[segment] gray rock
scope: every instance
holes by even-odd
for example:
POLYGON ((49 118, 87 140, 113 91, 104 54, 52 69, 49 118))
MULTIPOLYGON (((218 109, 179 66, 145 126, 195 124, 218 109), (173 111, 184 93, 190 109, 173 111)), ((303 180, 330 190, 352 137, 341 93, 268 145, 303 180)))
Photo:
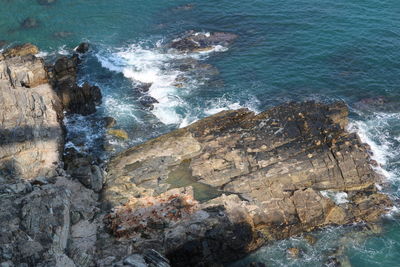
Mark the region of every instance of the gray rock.
POLYGON ((148 266, 145 261, 142 255, 138 254, 133 254, 127 257, 123 260, 124 265, 126 265, 136 267, 146 267, 148 266))

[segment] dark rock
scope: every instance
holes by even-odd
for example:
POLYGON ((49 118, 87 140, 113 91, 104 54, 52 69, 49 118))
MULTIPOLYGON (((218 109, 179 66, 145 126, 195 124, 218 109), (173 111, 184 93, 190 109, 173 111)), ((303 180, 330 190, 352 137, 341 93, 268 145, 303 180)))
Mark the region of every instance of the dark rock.
POLYGON ((0 49, 4 47, 8 44, 8 42, 4 40, 0 40, 0 49))
POLYGON ((170 267, 169 260, 167 259, 158 252, 152 249, 148 250, 146 250, 143 255, 143 257, 148 266, 155 267, 170 267))
POLYGON ((151 111, 154 107, 154 104, 159 103, 156 99, 148 95, 145 95, 139 98, 139 102, 146 108, 150 109, 151 111))
POLYGON ((261 262, 252 262, 247 266, 250 267, 267 267, 267 265, 261 262))
POLYGON ((80 44, 79 45, 76 49, 76 53, 77 52, 81 54, 83 54, 89 51, 90 46, 89 43, 85 42, 84 42, 80 44))
POLYGON ((50 5, 56 3, 56 0, 37 0, 37 2, 41 5, 50 5))
POLYGON ((117 121, 112 117, 105 117, 104 120, 105 128, 108 128, 106 129, 114 127, 117 123, 117 121))
POLYGON ((27 18, 21 23, 21 27, 25 29, 30 29, 35 28, 39 26, 39 22, 36 18, 28 17, 30 18, 27 18))
POLYGON ((56 38, 67 38, 73 35, 73 33, 71 32, 63 31, 59 31, 61 32, 56 32, 52 35, 56 38))
POLYGON ((137 89, 141 92, 148 92, 150 88, 152 85, 152 83, 138 83, 136 87, 137 87, 137 89))
POLYGON ((213 49, 216 45, 227 46, 231 44, 238 36, 234 34, 230 33, 220 32, 210 33, 212 34, 190 31, 181 37, 177 39, 173 40, 169 46, 170 47, 183 52, 192 52, 207 51, 213 49))

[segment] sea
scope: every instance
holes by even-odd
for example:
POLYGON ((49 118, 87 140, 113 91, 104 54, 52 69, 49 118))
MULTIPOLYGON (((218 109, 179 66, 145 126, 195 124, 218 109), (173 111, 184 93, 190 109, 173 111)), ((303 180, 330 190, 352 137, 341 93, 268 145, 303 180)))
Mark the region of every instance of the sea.
POLYGON ((84 153, 100 153, 105 160, 112 154, 226 109, 248 108, 256 113, 289 101, 315 100, 323 102, 344 101, 350 106, 350 120, 349 131, 357 132, 362 140, 370 145, 373 159, 379 164, 376 169, 384 178, 385 184, 380 189, 391 197, 396 206, 383 218, 380 227, 369 229, 366 225, 332 226, 311 233, 316 239, 316 244, 311 244, 302 236, 269 243, 245 258, 230 265, 235 267, 244 266, 251 262, 261 262, 269 266, 334 266, 333 258, 339 259, 341 266, 400 266, 400 215, 398 207, 400 194, 400 0, 250 0, 245 1, 211 0, 33 0, 0 0, 0 39, 9 45, 30 42, 40 47, 42 56, 50 63, 58 56, 72 54, 75 47, 82 42, 89 42, 92 48, 82 59, 79 82, 87 81, 100 87, 103 95, 103 102, 94 115, 86 116, 73 115, 65 118, 68 134, 66 147, 74 147, 84 153), (167 44, 189 30, 205 33, 228 32, 239 36, 231 46, 216 46, 211 51, 181 54, 167 49, 167 44), (129 133, 129 140, 125 141, 105 137, 100 118, 110 116, 117 120, 117 126, 129 133), (137 87, 138 82, 153 84, 145 95, 137 87), (287 250, 292 247, 300 248, 299 257, 288 257, 287 250), (148 98, 157 100, 152 109, 143 104, 148 98), (193 62, 194 68, 181 68, 182 62, 193 62), (98 145, 106 141, 109 149, 104 152, 98 145))

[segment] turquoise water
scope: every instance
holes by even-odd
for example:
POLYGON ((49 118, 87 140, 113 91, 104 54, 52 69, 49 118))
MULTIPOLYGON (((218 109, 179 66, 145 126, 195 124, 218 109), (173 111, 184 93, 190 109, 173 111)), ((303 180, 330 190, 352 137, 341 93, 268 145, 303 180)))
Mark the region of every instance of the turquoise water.
MULTIPOLYGON (((346 101, 351 107, 351 130, 357 131, 363 139, 371 144, 375 159, 383 166, 378 170, 384 174, 390 185, 385 189, 396 201, 399 194, 400 164, 400 2, 393 0, 340 0, 336 1, 316 0, 269 1, 259 0, 237 2, 224 0, 184 1, 139 0, 135 1, 110 0, 57 0, 54 5, 43 6, 32 0, 2 0, 0 12, 0 39, 10 43, 31 42, 38 45, 50 61, 56 55, 69 53, 80 41, 89 41, 94 48, 84 59, 84 66, 79 78, 100 85, 105 99, 94 118, 109 115, 117 119, 120 127, 129 132, 130 141, 125 143, 113 140, 121 147, 127 147, 175 128, 184 126, 198 119, 227 108, 248 107, 256 112, 286 101, 312 99, 327 101, 338 99, 346 101), (204 54, 177 55, 166 50, 164 45, 181 33, 191 29, 198 31, 227 31, 240 35, 231 47, 204 54), (141 94, 135 89, 134 80, 154 83, 148 94, 160 101, 151 112, 140 104, 141 94), (190 59, 214 66, 205 68, 205 73, 191 73, 183 72, 174 67, 174 62, 190 59), (37 28, 23 29, 20 25, 28 16, 37 19, 37 28), (182 87, 174 86, 174 79, 180 75, 187 76, 182 87), (385 100, 384 104, 372 104, 379 97, 385 100)), ((400 266, 400 219, 398 213, 394 212, 384 220, 383 233, 367 237, 361 234, 351 239, 345 238, 356 229, 328 228, 314 234, 320 238, 314 246, 307 245, 301 237, 277 242, 258 251, 245 260, 265 261, 270 266, 320 266, 339 246, 342 257, 353 266, 400 266), (298 259, 286 258, 286 248, 295 245, 303 246, 303 255, 298 259)), ((78 135, 95 144, 101 135, 94 120, 74 116, 66 122, 78 135)))

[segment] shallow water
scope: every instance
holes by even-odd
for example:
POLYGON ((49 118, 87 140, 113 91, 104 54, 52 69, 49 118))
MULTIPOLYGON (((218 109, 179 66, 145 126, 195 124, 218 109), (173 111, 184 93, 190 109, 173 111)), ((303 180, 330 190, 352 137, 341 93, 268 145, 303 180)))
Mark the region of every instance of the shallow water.
MULTIPOLYGON (((90 150, 91 144, 97 144, 101 138, 100 126, 96 123, 103 115, 116 117, 119 126, 129 132, 130 142, 108 140, 120 149, 136 144, 224 109, 244 107, 259 111, 286 101, 312 99, 323 101, 344 100, 352 107, 350 129, 359 132, 363 141, 370 143, 376 160, 383 167, 378 169, 391 184, 385 189, 396 201, 399 195, 400 171, 400 2, 393 0, 340 0, 336 1, 318 0, 300 0, 284 1, 255 0, 240 2, 207 0, 194 2, 184 1, 139 0, 135 1, 79 0, 72 1, 58 0, 54 5, 42 6, 32 0, 0 0, 0 39, 10 42, 32 42, 40 46, 50 61, 55 55, 68 53, 80 42, 86 40, 93 44, 93 50, 85 57, 80 79, 89 81, 101 87, 104 97, 102 105, 92 119, 73 117, 66 119, 75 139, 84 142, 82 150, 90 150), (227 49, 220 47, 209 53, 180 55, 169 52, 163 47, 167 42, 186 30, 200 31, 229 31, 241 36, 227 49), (144 82, 154 82, 148 94, 159 101, 151 112, 140 103, 142 95, 135 87, 134 79, 144 82), (189 61, 195 59, 202 64, 203 72, 183 71, 176 67, 176 62, 189 61), (19 26, 28 16, 38 19, 38 28, 23 29, 19 26), (182 85, 176 86, 175 78, 186 76, 182 85), (380 105, 376 97, 384 97, 386 103, 380 105)), ((289 259, 285 253, 287 248, 303 241, 299 238, 277 242, 258 251, 247 259, 265 261, 271 266, 321 266, 332 249, 340 248, 351 266, 397 266, 400 252, 400 233, 398 212, 393 211, 393 215, 385 219, 382 234, 359 238, 353 242, 342 237, 350 229, 336 228, 325 229, 315 234, 320 238, 314 247, 303 243, 304 250, 300 259, 289 259)))

